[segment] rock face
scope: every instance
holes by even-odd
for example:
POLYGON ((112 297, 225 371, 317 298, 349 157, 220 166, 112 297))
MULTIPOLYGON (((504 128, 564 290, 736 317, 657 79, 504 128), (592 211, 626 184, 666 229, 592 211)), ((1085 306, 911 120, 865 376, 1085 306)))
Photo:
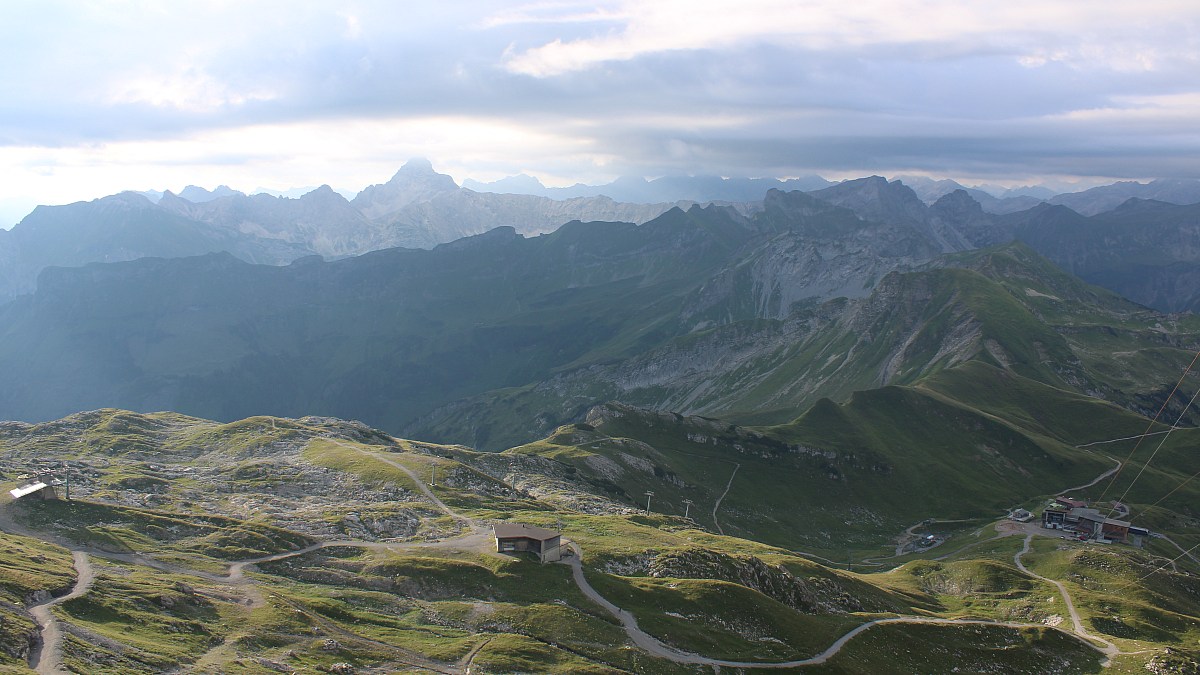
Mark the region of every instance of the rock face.
POLYGON ((367 187, 356 196, 352 203, 355 208, 367 218, 376 219, 395 212, 415 202, 426 201, 441 193, 457 191, 458 186, 450 176, 436 173, 428 160, 414 159, 406 163, 387 183, 367 187))
POLYGON ((356 254, 382 247, 378 228, 344 198, 327 186, 322 186, 294 200, 262 194, 248 196, 237 194, 197 203, 166 193, 158 204, 163 208, 228 233, 230 238, 282 243, 281 255, 261 260, 254 259, 257 252, 252 249, 230 251, 247 261, 269 264, 283 264, 297 258, 301 254, 314 254, 333 258, 356 254))

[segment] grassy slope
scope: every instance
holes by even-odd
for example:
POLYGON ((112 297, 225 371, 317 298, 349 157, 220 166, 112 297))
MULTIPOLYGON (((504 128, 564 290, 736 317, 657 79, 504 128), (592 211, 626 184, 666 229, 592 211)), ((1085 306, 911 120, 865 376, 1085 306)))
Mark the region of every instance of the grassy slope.
MULTIPOLYGON (((702 531, 678 516, 589 514, 555 508, 480 471, 482 457, 462 448, 391 441, 357 427, 337 427, 262 418, 223 427, 174 419, 164 427, 135 415, 111 413, 92 419, 90 425, 50 425, 47 439, 73 447, 72 434, 103 438, 94 427, 122 419, 122 443, 97 443, 86 451, 113 458, 107 469, 126 481, 148 475, 124 470, 160 443, 162 464, 194 462, 192 439, 201 434, 204 448, 241 466, 255 453, 274 453, 287 446, 314 463, 351 475, 372 491, 414 487, 408 475, 359 449, 399 462, 426 480, 438 476, 434 489, 444 501, 477 517, 560 526, 585 548, 588 578, 603 591, 627 604, 648 631, 683 649, 738 658, 793 658, 815 653, 847 626, 894 613, 1016 618, 1047 589, 1016 574, 997 550, 995 562, 914 563, 891 575, 860 575, 833 570, 777 547, 702 531), (788 607, 778 589, 795 586, 812 596, 804 611, 788 607), (724 571, 694 566, 694 560, 716 554, 724 571), (667 559, 679 561, 669 574, 651 575, 667 559)), ((60 608, 69 621, 125 647, 69 641, 68 659, 77 664, 105 658, 114 672, 154 671, 162 659, 228 664, 231 672, 263 672, 251 656, 317 669, 341 660, 363 667, 423 658, 452 663, 487 638, 474 663, 483 670, 686 672, 623 647, 622 631, 608 615, 580 596, 563 567, 452 549, 381 551, 329 549, 262 567, 256 577, 266 605, 252 610, 214 595, 221 587, 198 577, 104 564, 95 592, 60 608), (339 641, 336 651, 321 648, 326 637, 339 641)), ((828 666, 832 672, 861 672, 891 655, 900 659, 913 634, 956 635, 953 649, 941 648, 926 653, 969 664, 989 656, 1014 669, 1052 653, 1085 672, 1094 658, 1052 634, 891 627, 867 634, 828 666)), ((166 545, 178 555, 215 562, 222 551, 186 530, 206 523, 172 505, 183 495, 164 488, 161 508, 137 508, 83 502, 74 529, 113 537, 104 523, 119 523, 118 533, 135 547, 157 545, 147 534, 166 521, 176 535, 166 545)), ((691 430, 690 450, 715 447, 694 435, 743 434, 743 472, 767 471, 786 442, 776 430, 752 434, 713 422, 694 428, 687 419, 666 415, 649 418, 653 426, 620 417, 625 430, 649 429, 667 440, 691 430)), ((612 437, 584 428, 567 429, 542 447, 581 472, 596 443, 636 458, 624 466, 664 480, 639 460, 683 458, 673 449, 612 437)), ((964 411, 918 390, 897 390, 897 401, 929 407, 951 423, 964 411)), ((37 437, 24 427, 15 433, 23 452, 37 452, 37 437)), ((728 480, 729 464, 713 461, 712 481, 728 480)), ((1002 439, 1010 423, 988 418, 985 426, 1002 439)), ((861 465, 878 451, 865 446, 855 451, 861 465)), ((847 405, 849 418, 883 423, 847 405)), ((1184 617, 1191 608, 1161 605, 1184 617)), ((1042 446, 1020 435, 1029 451, 1042 446)), ((269 528, 269 522, 227 526, 269 528)), ((750 498, 730 492, 730 504, 750 498)), ((284 550, 299 542, 280 541, 284 550)))
POLYGON ((1089 481, 1113 465, 1106 457, 1073 449, 1061 441, 1083 430, 1076 415, 1083 412, 1102 421, 1092 422, 1091 431, 1133 431, 1137 418, 1122 409, 1034 382, 983 364, 970 363, 934 377, 924 387, 890 387, 858 393, 842 406, 825 400, 788 425, 745 430, 712 421, 655 414, 615 405, 595 428, 567 427, 543 440, 507 452, 537 454, 563 461, 628 503, 643 504, 644 492, 653 490, 655 510, 682 516, 685 498, 694 501, 690 516, 715 530, 711 508, 729 485, 717 517, 728 532, 779 544, 819 550, 839 559, 848 551, 881 544, 905 526, 928 517, 965 518, 996 515, 1031 498, 1089 481), (934 385, 970 379, 986 380, 1013 379, 1023 388, 993 415, 953 400, 934 385), (1050 412, 1064 400, 1073 404, 1058 416, 1050 412))
MULTIPOLYGON (((443 409, 412 427, 431 437, 455 439, 495 451, 549 432, 560 423, 580 420, 590 405, 613 399, 652 409, 689 411, 756 425, 784 423, 825 397, 843 403, 856 392, 886 384, 911 385, 966 362, 977 361, 1067 392, 1099 396, 1135 411, 1153 414, 1200 343, 1200 319, 1161 315, 1063 273, 1024 245, 1015 244, 946 257, 938 267, 910 273, 893 273, 880 280, 870 297, 859 301, 834 300, 820 306, 800 305, 788 316, 767 319, 732 312, 716 325, 678 335, 644 351, 613 352, 609 360, 560 365, 549 379, 488 391, 443 409)), ((755 293, 753 285, 735 288, 732 295, 755 293)), ((1188 387, 1200 386, 1200 376, 1190 377, 1188 387)), ((1179 412, 1185 399, 1173 402, 1172 411, 1179 412)))
POLYGON ((44 591, 56 596, 68 592, 74 583, 75 575, 70 554, 64 549, 36 539, 0 532, 0 672, 25 672, 25 654, 30 647, 30 636, 36 628, 32 618, 21 610, 36 592, 44 591))

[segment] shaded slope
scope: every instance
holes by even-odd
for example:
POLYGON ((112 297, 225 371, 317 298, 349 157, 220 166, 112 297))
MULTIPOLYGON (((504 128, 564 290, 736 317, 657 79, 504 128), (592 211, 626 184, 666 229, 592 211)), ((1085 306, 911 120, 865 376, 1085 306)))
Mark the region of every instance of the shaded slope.
POLYGON ((0 338, 0 369, 11 384, 0 402, 4 417, 39 419, 90 407, 171 408, 226 420, 259 410, 299 413, 318 412, 360 417, 394 428, 427 406, 492 388, 525 383, 591 353, 610 356, 627 355, 678 331, 671 319, 681 297, 736 246, 737 224, 720 237, 692 224, 693 217, 677 211, 648 226, 574 223, 549 236, 526 240, 505 229, 429 251, 391 250, 333 264, 305 260, 284 268, 246 265, 226 255, 47 271, 38 294, 3 307, 5 331, 0 338))
MULTIPOLYGON (((1154 414, 1197 348, 1197 321, 1165 317, 1066 275, 1024 245, 1016 244, 946 257, 922 272, 888 274, 865 299, 795 306, 785 318, 751 318, 693 331, 624 361, 563 370, 544 382, 488 393, 426 416, 411 428, 412 433, 500 449, 582 417, 588 406, 613 398, 648 408, 727 417, 754 423, 779 423, 790 419, 822 397, 844 400, 856 391, 892 384, 912 384, 953 366, 975 360, 1063 391, 1103 398, 1140 413, 1154 414)), ((755 306, 756 286, 743 284, 728 291, 727 313, 755 306)), ((1187 399, 1177 396, 1170 409, 1178 415, 1187 399)))
MULTIPOLYGON (((859 393, 843 406, 824 399, 792 423, 768 428, 743 428, 708 419, 657 413, 611 403, 591 410, 586 426, 564 427, 544 440, 505 452, 543 455, 568 463, 627 503, 644 505, 642 493, 652 491, 655 511, 682 515, 686 498, 694 502, 691 517, 716 530, 709 508, 730 487, 720 504, 720 526, 727 533, 839 555, 847 549, 866 549, 884 542, 905 526, 928 517, 959 518, 996 517, 1016 503, 1093 478, 1111 466, 1110 461, 1025 430, 986 414, 909 387, 891 387, 859 393), (736 480, 728 482, 736 467, 736 480)), ((1030 401, 1032 407, 1047 401, 1030 401)))
POLYGON ((1013 216, 1016 236, 1068 271, 1088 281, 1110 289, 1139 303, 1165 311, 1194 311, 1200 304, 1200 205, 1177 205, 1153 201, 1131 199, 1114 210, 1089 217, 1078 215, 1062 206, 1044 206, 1013 216))

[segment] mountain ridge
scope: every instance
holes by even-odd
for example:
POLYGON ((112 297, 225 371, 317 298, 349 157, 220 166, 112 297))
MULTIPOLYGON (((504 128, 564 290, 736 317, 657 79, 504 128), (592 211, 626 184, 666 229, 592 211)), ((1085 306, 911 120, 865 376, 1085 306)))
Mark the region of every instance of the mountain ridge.
POLYGON ((1144 382, 1166 373, 1161 362, 1133 380, 1110 377, 1124 368, 1083 357, 1097 338, 1058 304, 1069 296, 1092 321, 1122 326, 1130 355, 1152 348, 1145 321, 1177 325, 1186 344, 1191 326, 1077 284, 1023 246, 974 253, 964 247, 941 259, 950 239, 932 228, 933 214, 950 206, 925 207, 909 189, 879 179, 841 187, 841 200, 867 214, 857 196, 884 189, 911 206, 913 215, 879 223, 805 193, 770 192, 762 210, 748 216, 726 206, 672 210, 643 225, 575 222, 533 238, 508 227, 429 249, 390 249, 334 262, 303 258, 285 267, 252 266, 227 255, 45 271, 46 290, 0 308, 8 332, 0 338, 0 369, 21 385, 0 401, 5 416, 36 418, 107 403, 129 408, 163 407, 220 419, 256 412, 355 415, 390 430, 493 448, 531 438, 582 414, 587 405, 612 398, 691 413, 766 416, 806 407, 822 396, 848 397, 854 390, 912 381, 965 359, 980 358, 1043 382, 1096 393, 1136 408, 1166 394, 1144 382))

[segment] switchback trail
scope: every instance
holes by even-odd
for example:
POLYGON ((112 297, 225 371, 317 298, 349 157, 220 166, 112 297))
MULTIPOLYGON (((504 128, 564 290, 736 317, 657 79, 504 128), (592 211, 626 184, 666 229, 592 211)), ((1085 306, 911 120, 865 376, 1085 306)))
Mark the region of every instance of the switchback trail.
MULTIPOLYGON (((358 452, 383 462, 407 474, 426 498, 445 514, 459 521, 474 526, 474 521, 467 517, 460 514, 448 506, 430 490, 423 480, 419 478, 415 472, 381 453, 368 451, 350 445, 334 439, 335 444, 358 452)), ((398 442, 398 438, 392 440, 398 442)))

